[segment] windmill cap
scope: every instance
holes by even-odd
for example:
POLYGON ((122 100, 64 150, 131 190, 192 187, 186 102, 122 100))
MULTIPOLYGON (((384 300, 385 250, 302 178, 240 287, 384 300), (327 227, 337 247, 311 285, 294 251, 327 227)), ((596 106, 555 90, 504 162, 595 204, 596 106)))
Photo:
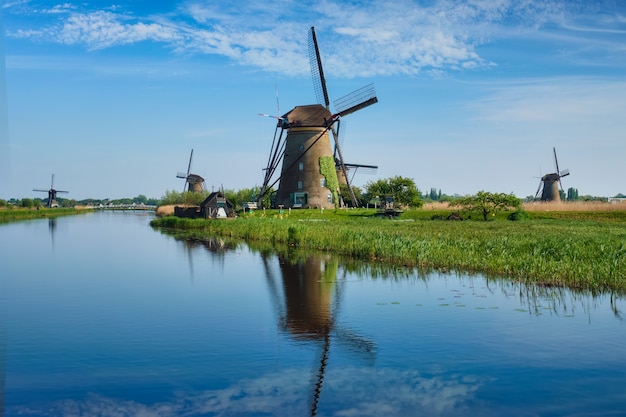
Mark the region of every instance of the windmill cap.
POLYGON ((328 120, 332 119, 332 115, 323 105, 318 104, 311 105, 297 106, 282 117, 287 118, 291 126, 298 127, 326 127, 328 120))

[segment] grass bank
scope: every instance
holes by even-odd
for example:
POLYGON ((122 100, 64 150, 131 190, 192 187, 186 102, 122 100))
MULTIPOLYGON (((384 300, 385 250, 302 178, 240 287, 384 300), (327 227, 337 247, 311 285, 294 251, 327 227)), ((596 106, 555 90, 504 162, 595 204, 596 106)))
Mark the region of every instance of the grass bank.
POLYGON ((523 282, 551 286, 563 286, 594 291, 614 291, 626 294, 626 222, 613 219, 609 221, 590 215, 581 216, 572 210, 569 218, 544 216, 517 222, 502 220, 498 216, 494 222, 430 220, 442 217, 446 209, 408 211, 398 220, 375 218, 373 210, 309 210, 257 213, 252 216, 228 220, 181 219, 173 217, 156 218, 151 224, 156 227, 192 230, 198 233, 255 241, 265 241, 275 245, 288 245, 311 250, 328 251, 353 258, 414 267, 478 272, 517 279, 523 282))
POLYGON ((0 223, 3 223, 21 220, 56 217, 89 212, 90 210, 86 209, 72 208, 42 208, 38 209, 30 208, 6 208, 4 209, 0 209, 0 223))

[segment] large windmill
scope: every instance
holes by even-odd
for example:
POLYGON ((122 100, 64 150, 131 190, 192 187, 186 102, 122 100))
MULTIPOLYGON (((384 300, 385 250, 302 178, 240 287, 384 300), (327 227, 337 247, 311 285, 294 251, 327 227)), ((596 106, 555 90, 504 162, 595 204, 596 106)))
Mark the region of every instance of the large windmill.
POLYGON ((259 198, 259 203, 271 191, 274 185, 280 181, 273 206, 292 207, 313 207, 334 208, 338 202, 339 183, 345 183, 348 187, 353 205, 357 206, 358 202, 350 184, 348 169, 361 167, 372 168, 378 167, 353 164, 345 164, 339 142, 340 118, 378 102, 373 84, 368 85, 335 101, 335 112, 330 111, 330 102, 314 27, 311 27, 309 34, 309 56, 315 91, 319 104, 297 106, 284 115, 270 116, 278 119, 259 198), (273 180, 277 169, 283 163, 279 177, 273 180), (334 138, 334 152, 331 146, 329 131, 334 138))
POLYGON ((54 174, 52 174, 51 185, 50 189, 47 190, 43 189, 33 189, 33 191, 42 192, 46 192, 48 193, 48 197, 47 206, 49 208, 58 207, 58 202, 57 204, 56 197, 57 193, 69 193, 69 191, 56 190, 54 187, 54 174))
POLYGON ((562 190, 561 178, 570 175, 569 170, 565 169, 561 171, 559 169, 557 156, 555 148, 553 147, 554 160, 556 172, 547 174, 542 176, 537 190, 535 196, 535 200, 541 190, 541 201, 549 201, 560 202, 561 200, 559 190, 562 190))
POLYGON ((204 187, 204 178, 198 175, 190 173, 191 169, 193 153, 193 149, 192 148, 189 160, 187 172, 186 174, 181 172, 177 173, 176 177, 185 179, 185 184, 183 190, 187 189, 187 191, 192 192, 199 192, 203 191, 204 187))

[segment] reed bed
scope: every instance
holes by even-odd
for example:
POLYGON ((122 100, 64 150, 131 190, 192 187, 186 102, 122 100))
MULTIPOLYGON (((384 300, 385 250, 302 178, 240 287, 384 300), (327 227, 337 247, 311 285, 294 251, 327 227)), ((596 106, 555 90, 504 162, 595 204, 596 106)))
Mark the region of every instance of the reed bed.
POLYGON ((239 218, 231 221, 215 221, 182 219, 167 217, 153 221, 153 226, 198 231, 205 234, 255 241, 263 241, 276 245, 288 245, 304 249, 332 252, 354 258, 405 266, 447 270, 470 271, 513 278, 523 282, 551 286, 563 286, 594 291, 617 291, 626 294, 626 223, 568 220, 549 221, 535 220, 521 222, 499 221, 486 222, 468 221, 463 222, 441 221, 394 221, 362 216, 323 219, 319 217, 312 219, 273 216, 263 217, 239 218))
POLYGON ((626 201, 612 202, 590 201, 562 201, 560 202, 532 202, 524 203, 523 207, 526 211, 533 212, 605 212, 626 211, 626 201))
MULTIPOLYGON (((545 202, 535 201, 533 202, 525 202, 522 206, 524 210, 532 212, 560 212, 564 211, 571 212, 581 212, 614 211, 626 211, 626 201, 617 201, 613 202, 599 201, 573 201, 545 202)), ((429 202, 422 205, 422 210, 429 211, 458 209, 458 207, 451 207, 448 202, 429 202)))

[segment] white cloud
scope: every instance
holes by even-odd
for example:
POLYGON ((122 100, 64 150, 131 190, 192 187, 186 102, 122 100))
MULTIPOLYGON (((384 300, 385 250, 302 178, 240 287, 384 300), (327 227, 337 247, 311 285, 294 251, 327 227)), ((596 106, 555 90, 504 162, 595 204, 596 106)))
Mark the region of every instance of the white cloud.
POLYGON ((44 9, 40 11, 41 13, 50 14, 56 14, 67 13, 75 9, 75 7, 69 3, 63 3, 65 4, 60 4, 56 5, 49 9, 44 9))
POLYGON ((27 4, 31 1, 29 0, 15 0, 13 1, 4 1, 1 8, 6 9, 14 7, 21 5, 27 4))
POLYGON ((175 30, 159 24, 138 22, 134 23, 126 23, 124 17, 110 12, 99 11, 94 13, 86 14, 76 13, 71 15, 65 22, 60 30, 51 32, 57 41, 67 44, 74 44, 79 43, 86 44, 89 48, 98 49, 118 45, 135 43, 148 40, 164 42, 175 42, 181 38, 175 30))
POLYGON ((525 28, 537 28, 548 22, 563 22, 566 17, 564 2, 546 2, 501 0, 456 2, 442 0, 426 6, 407 1, 389 3, 367 2, 352 5, 327 1, 312 6, 286 1, 272 7, 259 6, 254 3, 238 4, 226 10, 202 3, 191 3, 178 11, 179 15, 147 16, 133 16, 119 12, 102 10, 78 12, 68 2, 39 13, 69 14, 60 23, 41 27, 26 27, 15 30, 11 35, 23 38, 41 38, 71 45, 83 45, 89 49, 99 49, 148 41, 159 42, 181 53, 189 51, 226 56, 242 64, 279 72, 306 74, 308 67, 288 65, 306 52, 306 32, 310 24, 319 24, 318 34, 325 59, 329 62, 329 74, 342 77, 406 74, 428 71, 473 69, 493 65, 476 52, 476 47, 497 35, 500 26, 515 26, 525 28), (306 22, 301 17, 305 9, 308 18, 306 22))

